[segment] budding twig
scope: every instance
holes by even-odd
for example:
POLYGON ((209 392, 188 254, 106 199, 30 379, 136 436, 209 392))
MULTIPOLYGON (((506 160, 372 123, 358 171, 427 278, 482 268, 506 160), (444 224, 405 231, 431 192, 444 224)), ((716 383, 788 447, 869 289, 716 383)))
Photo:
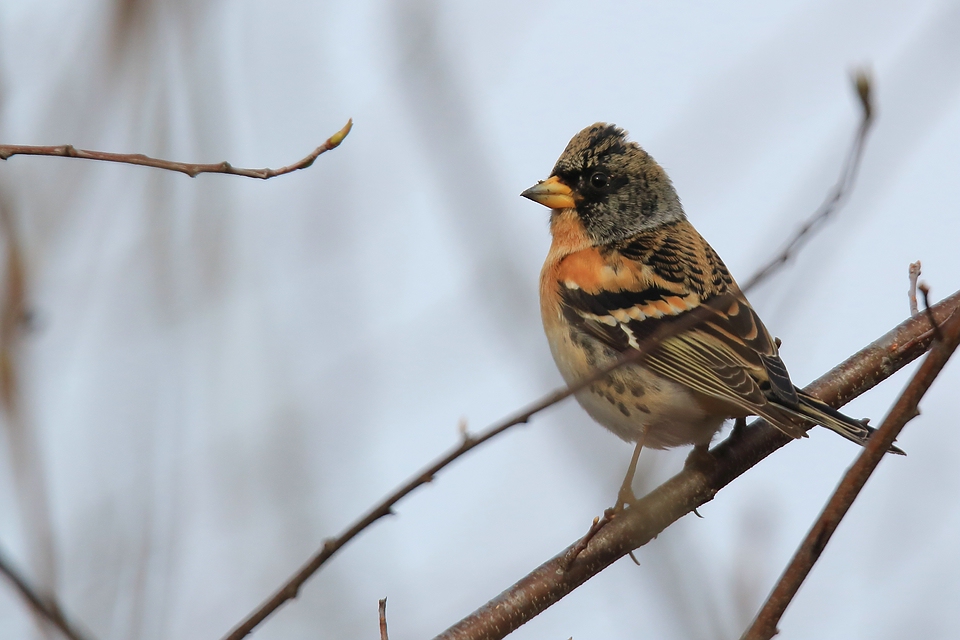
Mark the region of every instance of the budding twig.
POLYGON ((145 166, 183 173, 191 177, 204 173, 218 173, 262 179, 268 179, 310 167, 320 155, 339 146, 352 128, 352 118, 347 124, 304 158, 292 164, 276 169, 254 169, 233 167, 227 160, 219 163, 203 164, 189 163, 159 159, 140 154, 127 154, 78 149, 71 145, 45 146, 0 144, 0 160, 5 160, 16 155, 36 155, 85 159, 145 166))
POLYGON ((910 312, 911 316, 917 315, 918 311, 917 294, 918 279, 921 274, 921 263, 919 260, 910 264, 908 269, 909 279, 909 283, 908 297, 910 308, 910 312))

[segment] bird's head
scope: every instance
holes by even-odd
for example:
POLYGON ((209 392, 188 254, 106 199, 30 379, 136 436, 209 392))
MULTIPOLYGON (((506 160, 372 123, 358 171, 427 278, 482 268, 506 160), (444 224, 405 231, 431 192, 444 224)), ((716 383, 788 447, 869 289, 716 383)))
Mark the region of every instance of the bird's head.
POLYGON ((666 172, 638 144, 627 139, 626 132, 614 125, 597 123, 586 128, 573 137, 558 160, 549 178, 526 190, 521 195, 553 209, 553 215, 558 215, 565 210, 573 209, 591 238, 598 245, 613 243, 642 231, 684 219, 684 214, 679 199, 666 172))

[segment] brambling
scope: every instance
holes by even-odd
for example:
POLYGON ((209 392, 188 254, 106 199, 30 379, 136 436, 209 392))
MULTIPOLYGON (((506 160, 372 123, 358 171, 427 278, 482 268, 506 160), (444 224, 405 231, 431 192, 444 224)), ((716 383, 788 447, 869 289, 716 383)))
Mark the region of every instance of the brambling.
POLYGON ((575 395, 590 416, 624 440, 637 442, 633 465, 642 446, 663 449, 691 443, 704 451, 725 420, 753 415, 762 417, 792 438, 803 437, 811 423, 822 425, 862 446, 872 431, 863 421, 853 420, 795 387, 778 352, 779 342, 771 336, 718 255, 688 221, 669 177, 653 158, 615 126, 598 122, 575 135, 559 158, 550 177, 520 194, 550 208, 552 243, 540 276, 540 299, 543 324, 555 362, 569 385, 638 348, 638 341, 697 308, 704 318, 658 343, 639 363, 623 366, 575 395))

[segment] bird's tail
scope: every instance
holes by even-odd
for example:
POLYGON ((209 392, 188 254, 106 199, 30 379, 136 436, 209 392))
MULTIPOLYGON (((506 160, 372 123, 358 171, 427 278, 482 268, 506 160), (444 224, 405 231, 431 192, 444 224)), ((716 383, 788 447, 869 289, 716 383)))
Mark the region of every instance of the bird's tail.
MULTIPOLYGON (((798 390, 799 402, 799 413, 805 418, 815 423, 830 429, 842 436, 862 446, 866 444, 867 440, 875 430, 867 425, 867 420, 855 420, 817 399, 803 392, 798 390)), ((902 455, 906 455, 903 451, 892 444, 888 452, 902 455)))

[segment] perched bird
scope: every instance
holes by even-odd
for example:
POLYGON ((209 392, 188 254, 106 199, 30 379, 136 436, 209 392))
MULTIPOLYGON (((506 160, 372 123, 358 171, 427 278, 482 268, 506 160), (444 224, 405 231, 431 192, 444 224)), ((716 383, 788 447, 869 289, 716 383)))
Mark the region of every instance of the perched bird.
POLYGON ((623 439, 642 446, 662 449, 691 443, 705 449, 726 419, 759 415, 791 437, 802 437, 811 423, 822 425, 862 446, 872 429, 795 388, 778 353, 778 342, 770 335, 717 254, 688 221, 670 179, 654 159, 615 125, 597 123, 581 131, 569 142, 548 179, 523 192, 523 196, 551 208, 550 221, 552 243, 539 279, 542 321, 555 362, 567 383, 574 383, 638 348, 638 341, 695 310, 704 318, 661 341, 638 363, 624 366, 575 395, 588 414, 623 439))

